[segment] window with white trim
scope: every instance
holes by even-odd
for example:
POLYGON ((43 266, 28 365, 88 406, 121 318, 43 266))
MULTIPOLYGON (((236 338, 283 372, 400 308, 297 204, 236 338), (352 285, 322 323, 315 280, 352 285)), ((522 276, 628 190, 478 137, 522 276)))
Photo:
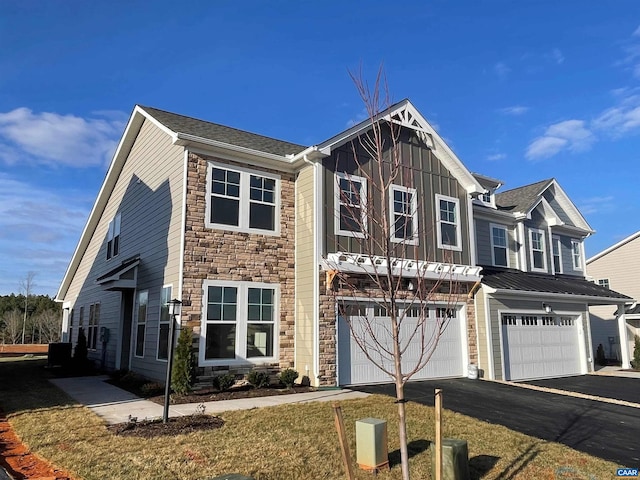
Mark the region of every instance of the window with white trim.
POLYGON ((366 207, 367 183, 365 178, 348 174, 336 172, 335 177, 334 199, 335 209, 335 234, 344 236, 363 237, 366 235, 367 228, 366 207))
POLYGON ((98 332, 100 316, 100 303, 96 303, 89 306, 89 314, 87 334, 87 348, 90 350, 96 350, 97 348, 98 332))
POLYGON ((275 360, 276 356, 277 316, 279 292, 279 285, 251 282, 208 281, 204 281, 204 291, 200 358, 205 364, 250 363, 275 360))
POLYGON ((72 307, 69 312, 68 323, 68 342, 71 343, 73 342, 73 328, 74 314, 74 310, 72 307))
POLYGON ((436 214, 438 222, 437 227, 437 239, 439 248, 454 250, 458 251, 462 250, 461 239, 460 209, 459 203, 459 199, 438 194, 436 194, 436 214))
POLYGON ((531 264, 532 270, 547 271, 545 249, 544 232, 542 230, 534 229, 530 229, 529 233, 530 245, 531 264))
POLYGON ((206 227, 257 233, 277 234, 279 230, 279 198, 280 176, 264 172, 260 172, 237 167, 225 166, 209 162, 207 177, 207 219, 205 223, 206 227))
POLYGON ((135 357, 143 357, 144 355, 146 332, 148 305, 148 290, 138 292, 138 299, 136 323, 135 357))
POLYGON ((576 270, 582 270, 582 255, 581 242, 577 240, 571 240, 571 248, 573 264, 573 268, 576 270))
POLYGON ((168 340, 170 324, 169 306, 170 304, 172 293, 172 285, 162 287, 160 298, 159 327, 158 325, 158 336, 157 359, 160 360, 168 360, 168 340))
POLYGON ((508 251, 508 232, 505 226, 495 224, 491 224, 491 236, 492 258, 492 262, 494 266, 500 266, 507 267, 509 266, 508 251))
POLYGON ((413 245, 418 245, 418 226, 417 203, 417 194, 415 189, 396 185, 391 185, 389 192, 391 223, 391 240, 394 242, 401 242, 413 245))
POLYGON ((107 260, 118 255, 119 253, 120 236, 121 222, 121 215, 119 212, 109 223, 108 227, 107 244, 107 251, 106 256, 107 260))
POLYGON ((552 249, 553 257, 554 273, 563 273, 562 265, 561 250, 561 241, 559 237, 553 235, 552 240, 552 249))
POLYGON ((598 279, 597 282, 598 285, 608 289, 610 288, 610 282, 608 278, 604 279, 598 279))

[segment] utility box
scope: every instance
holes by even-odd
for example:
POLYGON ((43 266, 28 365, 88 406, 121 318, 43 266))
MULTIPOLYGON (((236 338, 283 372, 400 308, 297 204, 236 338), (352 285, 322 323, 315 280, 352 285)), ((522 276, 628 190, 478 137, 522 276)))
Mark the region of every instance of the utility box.
POLYGON ((367 418, 356 421, 356 439, 357 463, 360 468, 367 470, 376 470, 384 468, 389 468, 388 455, 387 432, 387 421, 373 418, 367 418))
MULTIPOLYGON (((442 440, 442 480, 469 480, 470 476, 469 472, 468 451, 467 441, 458 439, 450 439, 446 438, 442 440)), ((435 448, 435 444, 432 444, 432 458, 433 476, 435 479, 435 465, 436 461, 435 448)))

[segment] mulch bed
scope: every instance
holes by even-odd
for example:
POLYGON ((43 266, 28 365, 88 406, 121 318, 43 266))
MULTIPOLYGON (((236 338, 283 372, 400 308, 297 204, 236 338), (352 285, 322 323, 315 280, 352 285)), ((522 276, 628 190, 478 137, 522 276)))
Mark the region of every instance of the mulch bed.
MULTIPOLYGON (((291 389, 281 388, 256 388, 249 386, 234 387, 227 391, 220 392, 211 388, 196 391, 189 394, 183 395, 171 394, 171 404, 201 403, 213 401, 228 400, 269 396, 284 395, 316 391, 316 388, 304 386, 295 386, 291 389)), ((147 399, 159 404, 164 404, 164 395, 157 395, 147 398, 147 399)))
POLYGON ((224 422, 220 417, 207 415, 197 414, 171 418, 166 424, 159 420, 132 421, 108 426, 107 429, 116 435, 149 438, 158 436, 184 434, 204 430, 216 429, 223 426, 224 422))

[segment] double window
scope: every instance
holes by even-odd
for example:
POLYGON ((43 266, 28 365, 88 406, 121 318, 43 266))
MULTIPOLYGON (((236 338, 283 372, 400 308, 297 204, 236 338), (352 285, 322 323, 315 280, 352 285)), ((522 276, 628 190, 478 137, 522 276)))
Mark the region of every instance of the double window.
POLYGON ((544 233, 542 230, 534 229, 529 230, 531 257, 531 262, 532 270, 546 271, 546 263, 545 246, 544 233))
POLYGON ((572 249, 571 250, 572 253, 573 267, 576 270, 582 270, 582 261, 581 242, 577 240, 572 240, 571 245, 572 249))
POLYGON ((172 286, 164 286, 161 291, 159 321, 158 338, 157 359, 160 360, 168 360, 168 337, 171 319, 169 313, 169 306, 172 294, 172 286))
POLYGON ((610 282, 608 278, 604 278, 606 279, 598 279, 597 282, 598 285, 608 289, 610 288, 610 282))
POLYGON ((273 234, 277 234, 279 230, 279 190, 280 176, 245 169, 238 167, 231 167, 210 163, 208 169, 208 177, 207 192, 208 198, 207 209, 208 207, 206 226, 210 228, 220 228, 228 230, 273 234))
POLYGON ((135 357, 144 357, 146 330, 148 306, 148 290, 138 292, 138 300, 136 325, 135 357))
POLYGON ((279 289, 278 285, 250 282, 204 281, 204 292, 200 357, 201 361, 210 364, 236 362, 234 363, 265 361, 273 361, 276 357, 277 316, 279 289))
POLYGON ((494 266, 499 266, 508 267, 508 234, 506 226, 492 224, 490 227, 491 231, 492 261, 494 266))
POLYGON ((366 196, 367 184, 365 178, 341 173, 335 173, 335 197, 334 201, 335 207, 335 231, 337 235, 360 237, 364 237, 367 230, 366 203, 366 196))
POLYGON ((396 185, 391 185, 389 193, 391 220, 391 240, 395 242, 401 242, 414 245, 418 243, 418 226, 417 203, 417 195, 415 189, 396 185))
POLYGON ((119 212, 109 223, 108 227, 107 242, 107 249, 106 258, 109 259, 118 255, 119 251, 120 239, 121 217, 119 212))
POLYGON ((440 248, 458 251, 462 249, 461 242, 461 235, 460 212, 459 199, 436 194, 435 199, 436 199, 437 229, 437 235, 438 247, 440 248))

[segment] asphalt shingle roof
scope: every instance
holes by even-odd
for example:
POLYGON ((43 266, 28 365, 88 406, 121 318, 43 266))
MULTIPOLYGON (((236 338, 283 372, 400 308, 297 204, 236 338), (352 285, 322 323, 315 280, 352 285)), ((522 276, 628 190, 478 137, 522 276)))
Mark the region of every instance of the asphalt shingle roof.
POLYGON ((537 200, 542 191, 543 191, 553 179, 547 179, 532 184, 505 191, 495 195, 495 201, 498 209, 513 212, 526 212, 537 200))
POLYGON ((203 138, 243 147, 263 152, 282 156, 299 153, 307 147, 300 145, 280 140, 214 123, 193 118, 145 106, 139 106, 165 126, 174 132, 192 135, 203 138))
POLYGON ((631 300, 629 296, 624 295, 591 282, 581 277, 566 275, 556 275, 528 272, 512 269, 492 267, 483 267, 482 274, 482 283, 490 287, 503 290, 526 291, 545 293, 566 294, 581 296, 598 297, 609 299, 626 300, 631 300))

